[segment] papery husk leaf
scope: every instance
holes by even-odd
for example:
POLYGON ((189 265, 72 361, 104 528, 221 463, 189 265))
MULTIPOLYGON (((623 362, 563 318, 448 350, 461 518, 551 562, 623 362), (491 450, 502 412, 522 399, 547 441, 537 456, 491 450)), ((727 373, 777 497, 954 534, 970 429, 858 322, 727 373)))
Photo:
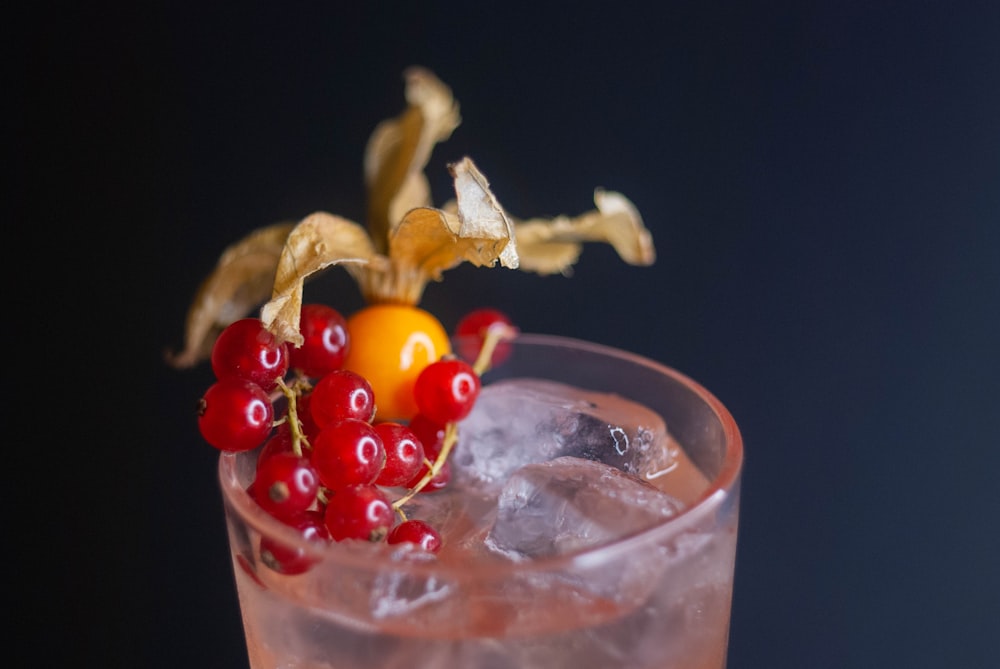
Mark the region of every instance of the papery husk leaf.
POLYGON ((621 193, 596 189, 594 199, 597 208, 576 217, 561 216, 551 219, 538 218, 514 222, 514 226, 522 269, 540 274, 568 274, 582 251, 582 242, 604 242, 610 244, 627 264, 645 266, 655 263, 655 250, 650 232, 646 228, 635 206, 621 193))
POLYGON ((392 230, 410 209, 433 206, 429 183, 423 172, 413 173, 405 180, 390 205, 388 221, 392 222, 388 234, 391 238, 392 230))
POLYGON ((429 188, 423 172, 435 144, 448 139, 460 122, 459 109, 450 89, 426 68, 412 67, 405 70, 407 108, 399 117, 381 122, 372 134, 366 147, 364 162, 364 172, 368 193, 367 225, 377 250, 384 253, 388 245, 388 237, 392 229, 410 209, 430 205, 429 188))
POLYGON ((224 250, 211 274, 200 284, 186 318, 184 349, 178 353, 168 353, 167 362, 177 368, 191 367, 208 358, 219 332, 233 322, 247 316, 271 295, 275 273, 286 238, 295 226, 295 222, 282 222, 256 230, 224 250))
POLYGON ((304 342, 299 328, 304 281, 311 275, 330 266, 341 264, 365 265, 385 263, 386 259, 378 255, 365 229, 355 222, 324 212, 317 212, 300 221, 287 237, 276 268, 271 299, 261 308, 261 319, 266 327, 274 333, 278 339, 299 346, 304 342))
POLYGON ((456 192, 457 212, 461 225, 458 233, 461 238, 503 241, 501 246, 477 250, 483 260, 479 262, 466 255, 467 260, 483 265, 492 265, 496 259, 500 260, 502 266, 515 269, 519 266, 518 248, 513 224, 508 216, 491 191, 487 180, 470 158, 466 157, 456 163, 449 165, 449 169, 454 179, 454 187, 456 192))
POLYGON ((448 166, 454 178, 456 197, 455 211, 450 212, 428 207, 409 210, 391 233, 389 240, 390 268, 383 272, 367 268, 356 273, 365 298, 368 302, 391 302, 417 304, 428 282, 441 280, 443 272, 463 262, 469 262, 477 266, 494 266, 499 259, 503 266, 516 268, 518 261, 516 246, 513 242, 513 225, 489 188, 487 181, 469 158, 448 166))
POLYGON ((418 303, 428 282, 440 279, 442 271, 461 261, 457 234, 458 220, 454 217, 454 229, 442 210, 421 207, 409 211, 391 233, 389 240, 389 256, 391 263, 383 272, 368 268, 355 274, 365 300, 369 303, 400 303, 414 305, 418 303))

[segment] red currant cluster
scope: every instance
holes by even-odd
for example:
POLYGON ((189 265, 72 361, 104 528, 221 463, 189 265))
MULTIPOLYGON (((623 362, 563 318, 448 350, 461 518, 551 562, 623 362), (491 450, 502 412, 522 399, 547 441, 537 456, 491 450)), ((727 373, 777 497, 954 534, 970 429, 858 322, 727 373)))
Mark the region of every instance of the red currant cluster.
MULTIPOLYGON (((217 381, 206 390, 199 404, 198 425, 204 439, 221 451, 240 452, 258 448, 256 475, 247 492, 268 513, 297 530, 310 541, 325 542, 352 539, 415 544, 432 553, 442 546, 439 532, 425 521, 407 518, 401 507, 416 494, 442 489, 450 479, 448 456, 457 436, 456 423, 469 414, 480 392, 480 370, 459 357, 445 357, 424 367, 414 382, 414 398, 420 411, 406 423, 376 421, 376 398, 367 379, 342 367, 351 343, 346 319, 327 305, 307 304, 301 310, 300 331, 305 342, 297 348, 278 341, 258 318, 238 319, 219 334, 210 358, 217 381)), ((501 311, 482 309, 470 313, 456 326, 456 336, 477 335, 465 338, 459 353, 471 360, 487 354, 486 366, 500 362, 508 353, 502 342, 488 351, 480 350, 493 323, 511 324, 501 311)), ((305 554, 264 538, 260 547, 263 559, 271 568, 286 574, 300 573, 311 565, 305 554)))

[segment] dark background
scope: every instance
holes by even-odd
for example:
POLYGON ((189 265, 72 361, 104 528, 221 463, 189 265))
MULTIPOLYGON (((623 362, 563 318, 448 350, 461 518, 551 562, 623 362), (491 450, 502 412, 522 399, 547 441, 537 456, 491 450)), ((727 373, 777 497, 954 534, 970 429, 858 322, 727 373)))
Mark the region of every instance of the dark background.
MULTIPOLYGON (((108 6, 35 3, 29 23, 6 23, 8 135, 15 227, 8 250, 8 322, 43 371, 29 374, 18 395, 32 415, 33 463, 50 458, 42 495, 30 468, 14 478, 21 506, 44 509, 43 534, 63 540, 56 551, 12 541, 55 592, 35 591, 17 610, 39 629, 66 631, 35 647, 36 658, 71 655, 79 666, 236 669, 246 662, 214 471, 216 454, 198 436, 192 410, 211 373, 166 368, 162 352, 180 345, 188 302, 224 247, 255 227, 324 210, 362 220, 362 148, 375 124, 403 109, 402 69, 426 65, 453 88, 464 122, 433 155, 428 170, 438 202, 451 196, 445 164, 470 154, 489 179, 498 198, 513 216, 576 214, 591 208, 593 187, 621 190, 637 205, 654 236, 659 258, 653 268, 628 268, 607 248, 588 245, 571 279, 462 267, 428 289, 424 304, 450 326, 465 310, 486 304, 506 309, 526 331, 566 334, 630 349, 679 368, 714 391, 741 424, 747 451, 729 666, 733 669, 879 667, 993 667, 1000 610, 997 404, 1000 392, 1000 8, 996 2, 665 2, 641 12, 623 3, 588 10, 569 3, 408 3, 401 10, 364 3, 145 3, 108 6), (40 433, 61 435, 51 447, 40 433)), ((315 283, 316 294, 347 311, 359 304, 352 284, 334 272, 315 283)))

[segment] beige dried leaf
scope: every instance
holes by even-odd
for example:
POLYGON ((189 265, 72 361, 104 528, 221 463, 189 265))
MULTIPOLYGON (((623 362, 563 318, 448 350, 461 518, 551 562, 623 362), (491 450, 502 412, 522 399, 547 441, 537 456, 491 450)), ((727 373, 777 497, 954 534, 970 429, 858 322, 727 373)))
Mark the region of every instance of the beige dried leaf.
POLYGON ((389 211, 389 219, 392 223, 387 234, 391 236, 393 228, 402 220, 406 213, 412 209, 424 207, 433 207, 429 183, 423 172, 412 175, 402 183, 399 191, 393 199, 389 211))
POLYGON ((378 125, 368 141, 364 158, 364 171, 368 194, 367 224, 377 250, 384 253, 388 244, 388 237, 392 229, 410 209, 430 205, 429 187, 423 172, 435 144, 448 139, 460 122, 459 108, 449 88, 427 69, 413 66, 405 71, 407 109, 397 118, 384 121, 378 125))
POLYGON ((444 212, 431 208, 418 208, 412 210, 405 215, 390 237, 390 256, 396 266, 410 267, 418 271, 421 276, 438 281, 442 272, 460 262, 462 254, 457 247, 459 241, 457 231, 460 224, 456 217, 449 218, 444 212))
POLYGON ((480 252, 481 260, 467 255, 466 259, 478 265, 492 266, 497 258, 502 266, 515 269, 520 265, 514 227, 508 216, 491 191, 487 180, 470 158, 466 157, 459 162, 449 165, 449 169, 454 179, 458 216, 461 222, 459 238, 493 240, 501 244, 497 249, 494 243, 490 249, 483 248, 480 252), (499 251, 499 255, 494 255, 494 251, 499 251))
POLYGON ((274 276, 271 298, 261 309, 261 321, 281 340, 300 346, 303 340, 299 327, 304 281, 311 275, 329 266, 340 264, 366 265, 372 262, 378 262, 378 256, 365 229, 357 223, 325 212, 317 212, 300 221, 288 235, 281 253, 274 276))
POLYGON ((437 280, 441 274, 438 267, 451 263, 456 237, 442 211, 433 208, 421 207, 409 211, 389 237, 389 256, 379 267, 365 266, 345 266, 355 279, 366 302, 371 303, 397 303, 418 304, 428 280, 437 280))
POLYGON ((200 284, 186 317, 184 349, 178 353, 167 353, 167 362, 177 368, 191 367, 208 358, 218 333, 229 324, 246 316, 269 297, 284 242, 295 224, 291 222, 282 222, 256 230, 224 250, 211 274, 200 284))
POLYGON ((428 207, 415 208, 406 213, 389 236, 389 266, 383 270, 370 267, 356 268, 354 273, 365 299, 370 302, 389 302, 418 303, 428 282, 441 280, 443 272, 463 262, 469 262, 477 266, 493 266, 499 258, 503 266, 517 268, 516 248, 513 242, 513 226, 489 189, 487 181, 469 158, 449 166, 454 179, 457 201, 454 212, 448 212, 428 207))
POLYGON ((409 211, 390 236, 390 255, 393 265, 417 268, 426 280, 439 280, 443 272, 463 262, 469 262, 477 266, 493 266, 498 259, 504 267, 514 268, 518 267, 518 258, 513 236, 513 225, 489 188, 488 182, 471 160, 467 157, 449 166, 456 193, 456 205, 452 213, 428 207, 409 211))
POLYGON ((513 222, 521 261, 521 269, 542 274, 568 273, 582 251, 582 242, 603 242, 611 244, 621 258, 628 264, 646 266, 655 262, 655 252, 651 235, 634 205, 621 193, 596 189, 594 199, 597 208, 576 217, 561 216, 551 219, 532 219, 513 222))
POLYGON ((442 209, 432 208, 429 184, 423 172, 435 144, 448 138, 461 121, 451 90, 426 69, 414 67, 405 71, 407 108, 396 118, 379 123, 369 140, 364 157, 364 173, 368 194, 367 227, 325 212, 314 213, 296 224, 285 223, 258 230, 225 251, 214 273, 204 281, 188 315, 185 350, 170 360, 175 366, 190 366, 207 357, 218 331, 262 303, 261 320, 281 341, 302 344, 299 326, 305 280, 329 266, 340 265, 356 280, 366 302, 418 304, 427 282, 441 280, 443 272, 465 261, 480 266, 500 265, 544 274, 569 273, 581 253, 583 241, 609 242, 624 261, 636 265, 648 265, 656 260, 651 238, 633 204, 619 193, 595 190, 596 209, 578 216, 518 221, 508 216, 491 191, 487 180, 468 157, 449 166, 457 197, 442 209))

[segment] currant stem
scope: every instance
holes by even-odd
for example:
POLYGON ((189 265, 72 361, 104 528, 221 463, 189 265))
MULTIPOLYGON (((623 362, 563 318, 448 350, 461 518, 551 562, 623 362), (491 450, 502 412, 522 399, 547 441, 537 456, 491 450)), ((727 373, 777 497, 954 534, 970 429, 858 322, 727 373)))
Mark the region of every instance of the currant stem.
MULTIPOLYGON (((404 522, 406 517, 402 507, 425 487, 438 475, 448 458, 452 449, 457 442, 458 426, 456 422, 450 422, 446 425, 441 449, 436 458, 420 481, 392 504, 394 510, 404 522)), ((489 369, 493 353, 500 342, 514 338, 517 333, 517 329, 503 323, 495 323, 486 330, 482 347, 472 368, 479 377, 489 369)))
POLYGON ((277 384, 286 398, 288 403, 288 413, 289 423, 292 439, 292 450, 296 456, 301 457, 303 453, 302 443, 308 444, 308 440, 302 430, 297 411, 298 384, 293 384, 293 387, 289 387, 283 379, 278 378, 277 384))
POLYGON ((482 347, 473 366, 474 371, 480 376, 489 370, 492 356, 498 344, 502 341, 513 339, 517 334, 517 329, 506 324, 498 322, 492 324, 487 328, 482 347))
POLYGON ((453 447, 457 441, 458 431, 458 426, 456 422, 451 422, 446 425, 441 449, 428 471, 414 487, 392 504, 393 509, 405 520, 405 515, 402 511, 402 507, 437 476, 447 460, 453 447))

